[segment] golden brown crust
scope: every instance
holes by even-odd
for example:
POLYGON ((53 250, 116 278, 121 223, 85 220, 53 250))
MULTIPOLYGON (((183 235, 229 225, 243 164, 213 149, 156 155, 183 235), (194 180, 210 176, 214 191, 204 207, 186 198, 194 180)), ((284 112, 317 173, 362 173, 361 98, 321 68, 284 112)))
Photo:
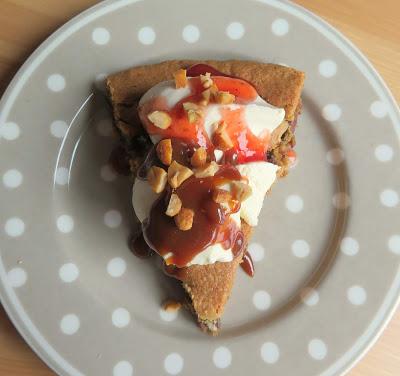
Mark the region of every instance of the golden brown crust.
MULTIPOLYGON (((239 254, 232 262, 219 262, 208 265, 195 265, 182 269, 179 274, 180 279, 182 280, 183 286, 191 298, 193 307, 199 319, 212 321, 221 317, 223 313, 225 305, 229 297, 234 281, 237 268, 242 260, 243 254, 239 254)), ((244 235, 246 247, 251 234, 252 228, 242 220, 242 230, 244 235)))
POLYGON ((156 84, 162 81, 173 79, 173 73, 182 68, 186 68, 196 63, 205 63, 217 69, 223 73, 245 79, 253 84, 261 97, 275 106, 285 108, 287 121, 293 120, 300 98, 305 76, 303 72, 284 66, 266 63, 251 61, 231 60, 221 61, 209 60, 205 61, 185 60, 172 60, 156 64, 135 67, 109 76, 107 80, 107 85, 113 104, 122 104, 129 105, 137 102, 142 95, 149 89, 156 84))

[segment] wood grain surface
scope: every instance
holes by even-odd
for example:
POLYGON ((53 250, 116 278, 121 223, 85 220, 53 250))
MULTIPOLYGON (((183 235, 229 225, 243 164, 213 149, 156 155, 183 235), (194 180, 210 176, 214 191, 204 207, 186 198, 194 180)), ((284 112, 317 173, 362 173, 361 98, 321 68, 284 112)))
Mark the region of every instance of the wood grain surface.
MULTIPOLYGON (((399 24, 400 0, 297 0, 299 4, 320 16, 337 28, 362 50, 382 76, 392 91, 397 101, 400 102, 400 29, 399 24)), ((77 14, 97 2, 93 0, 0 0, 0 94, 4 91, 13 76, 22 63, 42 41, 61 25, 77 14)), ((0 376, 45 376, 54 375, 23 341, 0 306, 0 376)), ((348 375, 352 376, 391 376, 400 375, 400 312, 398 311, 381 337, 365 357, 348 375)))

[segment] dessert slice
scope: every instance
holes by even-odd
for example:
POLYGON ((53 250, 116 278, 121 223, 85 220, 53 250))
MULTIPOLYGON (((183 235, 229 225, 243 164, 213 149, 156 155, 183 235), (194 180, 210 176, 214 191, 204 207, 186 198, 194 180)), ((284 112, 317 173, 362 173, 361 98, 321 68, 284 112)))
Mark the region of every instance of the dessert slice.
POLYGON ((107 81, 116 126, 120 132, 123 146, 127 154, 124 160, 136 179, 133 190, 133 203, 136 214, 142 223, 143 237, 147 245, 164 259, 167 273, 181 281, 191 300, 191 306, 202 328, 213 333, 218 331, 220 319, 232 288, 237 267, 250 257, 243 258, 252 227, 257 225, 264 197, 278 175, 284 176, 293 160, 294 132, 297 116, 301 108, 300 95, 304 79, 304 73, 283 66, 243 61, 168 61, 160 64, 138 67, 110 76, 107 81))

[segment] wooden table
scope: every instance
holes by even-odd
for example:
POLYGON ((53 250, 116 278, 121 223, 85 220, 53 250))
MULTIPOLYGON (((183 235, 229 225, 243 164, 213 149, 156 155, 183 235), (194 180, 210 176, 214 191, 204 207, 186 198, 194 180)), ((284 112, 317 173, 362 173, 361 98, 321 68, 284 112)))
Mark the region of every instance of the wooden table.
MULTIPOLYGON (((310 0, 297 0, 297 2, 325 19, 340 30, 360 48, 375 66, 391 89, 397 101, 400 102, 400 29, 399 25, 400 1, 396 0, 340 0, 332 1, 310 0)), ((98 2, 94 0, 0 0, 0 94, 4 91, 12 77, 23 62, 40 43, 57 28, 72 17, 88 7, 98 2)), ((32 351, 18 334, 0 306, 0 375, 15 376, 48 376, 54 374, 32 351)), ((400 313, 399 310, 377 343, 361 362, 350 372, 350 376, 389 376, 400 375, 400 313)))

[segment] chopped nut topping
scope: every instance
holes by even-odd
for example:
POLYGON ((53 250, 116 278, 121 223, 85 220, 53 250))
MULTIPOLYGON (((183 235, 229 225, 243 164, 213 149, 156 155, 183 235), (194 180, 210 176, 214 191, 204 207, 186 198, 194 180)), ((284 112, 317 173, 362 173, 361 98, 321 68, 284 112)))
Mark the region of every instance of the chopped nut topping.
POLYGON ((182 205, 182 202, 176 193, 171 194, 171 195, 167 209, 165 213, 168 216, 173 217, 178 214, 181 209, 182 205))
POLYGON ((202 93, 202 100, 198 103, 202 106, 207 106, 209 104, 211 96, 211 90, 210 88, 205 90, 202 93))
POLYGON ((220 91, 216 93, 215 97, 215 101, 219 104, 231 104, 235 102, 235 96, 232 94, 228 92, 222 91, 220 91))
POLYGON ((159 142, 156 149, 157 155, 161 162, 165 165, 170 165, 172 161, 172 153, 173 151, 172 146, 171 139, 164 139, 159 142))
POLYGON ((167 129, 171 124, 172 120, 170 116, 167 112, 163 111, 154 111, 151 113, 147 115, 148 119, 157 127, 163 129, 167 129))
POLYGON ((190 102, 186 102, 182 104, 184 109, 187 113, 188 119, 190 123, 192 123, 196 122, 199 118, 203 117, 203 113, 200 106, 194 103, 190 102))
POLYGON ((147 179, 149 184, 155 193, 161 193, 164 189, 166 185, 167 181, 167 172, 163 169, 159 167, 155 166, 152 166, 149 170, 147 175, 147 179))
POLYGON ((224 151, 229 149, 233 147, 233 143, 229 135, 226 130, 227 125, 224 121, 219 123, 218 122, 217 128, 213 135, 213 142, 216 147, 224 151))
POLYGON ((217 163, 213 161, 200 168, 196 169, 194 173, 196 178, 202 178, 214 176, 215 174, 219 169, 219 167, 217 163))
POLYGON ((168 181, 171 187, 173 188, 177 188, 187 179, 191 176, 193 175, 193 171, 186 167, 180 164, 175 161, 173 161, 169 167, 168 170, 168 181))
POLYGON ((178 301, 171 299, 167 299, 163 304, 163 309, 167 312, 173 312, 177 311, 182 307, 182 303, 178 301))
POLYGON ((213 80, 211 79, 211 75, 208 71, 205 75, 200 75, 201 84, 202 83, 204 88, 206 89, 210 88, 213 84, 213 80))
POLYGON ((180 212, 174 217, 175 222, 178 228, 183 231, 186 231, 191 229, 193 224, 194 215, 194 211, 191 209, 185 208, 181 208, 180 212))
POLYGON ((174 76, 176 89, 182 88, 186 87, 187 83, 186 69, 180 69, 174 73, 174 76))
POLYGON ((228 203, 232 198, 232 197, 231 193, 226 190, 218 188, 216 188, 213 190, 212 197, 213 201, 220 204, 223 203, 228 203))
POLYGON ((233 194, 235 198, 241 202, 242 202, 248 198, 252 193, 252 191, 251 186, 243 182, 235 181, 231 183, 232 189, 233 194))
POLYGON ((207 152, 205 148, 201 147, 196 150, 191 158, 191 165, 194 167, 199 167, 203 166, 206 162, 207 158, 207 152))

